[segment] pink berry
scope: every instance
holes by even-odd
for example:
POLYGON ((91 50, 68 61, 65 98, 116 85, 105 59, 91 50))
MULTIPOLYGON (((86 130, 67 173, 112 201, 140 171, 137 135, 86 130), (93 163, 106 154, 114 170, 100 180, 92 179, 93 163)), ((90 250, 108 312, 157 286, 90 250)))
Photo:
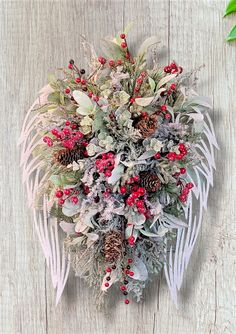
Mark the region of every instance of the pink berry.
POLYGON ((59 190, 58 189, 55 193, 55 195, 58 199, 59 198, 63 197, 63 191, 59 190))

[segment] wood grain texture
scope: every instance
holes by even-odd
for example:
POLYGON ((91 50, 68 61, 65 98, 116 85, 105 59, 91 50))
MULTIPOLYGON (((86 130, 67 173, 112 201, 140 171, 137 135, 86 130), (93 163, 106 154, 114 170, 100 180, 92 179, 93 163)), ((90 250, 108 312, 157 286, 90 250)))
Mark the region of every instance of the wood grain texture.
POLYGON ((0 159, 1 183, 0 192, 1 228, 0 239, 1 243, 0 292, 0 334, 67 334, 72 333, 95 334, 134 334, 138 333, 147 334, 227 334, 236 332, 236 249, 236 176, 235 97, 236 77, 235 73, 236 43, 226 44, 224 38, 235 20, 235 15, 223 20, 222 15, 226 2, 210 0, 86 0, 59 0, 23 1, 1 0, 0 5, 0 90, 2 94, 0 116, 1 132, 0 159), (90 290, 78 279, 71 275, 61 302, 56 309, 54 305, 55 296, 26 202, 20 179, 19 160, 19 151, 16 145, 25 111, 46 81, 48 71, 66 64, 71 57, 83 65, 83 54, 80 44, 80 34, 84 34, 96 47, 99 53, 99 38, 108 35, 113 35, 131 21, 135 22, 129 38, 133 51, 145 37, 157 34, 165 47, 162 53, 162 63, 174 59, 188 70, 205 64, 205 68, 199 73, 198 89, 200 93, 211 96, 214 103, 214 111, 212 115, 221 151, 216 153, 217 169, 215 176, 215 189, 210 193, 209 210, 205 214, 204 224, 188 269, 180 295, 180 307, 177 311, 172 302, 165 282, 154 281, 145 292, 144 300, 141 304, 132 303, 127 308, 122 302, 120 295, 110 297, 107 307, 102 311, 97 310, 90 290))

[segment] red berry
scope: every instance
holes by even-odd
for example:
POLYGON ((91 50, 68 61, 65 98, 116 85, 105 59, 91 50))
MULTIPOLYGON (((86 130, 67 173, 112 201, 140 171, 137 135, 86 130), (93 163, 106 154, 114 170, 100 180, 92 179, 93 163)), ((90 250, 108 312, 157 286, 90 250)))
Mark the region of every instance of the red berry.
POLYGON ((107 281, 105 284, 105 287, 109 287, 109 283, 107 281))
POLYGON ((179 196, 179 200, 182 202, 186 202, 186 198, 187 200, 186 195, 182 194, 179 196))
POLYGON ((86 84, 86 80, 82 79, 81 82, 82 85, 85 85, 86 84))
POLYGON ((91 99, 93 95, 93 93, 92 92, 88 92, 88 95, 91 99))
POLYGON ((70 93, 70 89, 68 88, 66 88, 65 91, 66 94, 69 94, 70 93))
POLYGON ((78 125, 76 123, 72 123, 74 124, 71 124, 71 128, 74 130, 77 129, 78 125))
POLYGON ((136 205, 138 208, 142 208, 144 206, 144 202, 142 200, 138 200, 136 201, 136 205))
POLYGON ((63 131, 66 135, 69 135, 71 132, 72 131, 68 128, 64 128, 63 131))
POLYGON ((177 69, 177 67, 176 63, 172 62, 174 63, 172 63, 169 65, 170 69, 177 69))
POLYGON ((142 112, 141 115, 142 118, 147 118, 148 117, 148 113, 146 112, 142 112))
POLYGON ((142 208, 138 208, 138 212, 141 214, 145 214, 147 211, 145 207, 140 207, 142 208))
POLYGON ((180 168, 180 172, 181 174, 185 174, 186 172, 186 168, 180 168))
POLYGON ((126 36, 123 32, 121 35, 120 33, 120 38, 123 39, 127 38, 126 37, 126 36))
POLYGON ((63 205, 65 201, 64 199, 59 199, 58 203, 59 205, 63 205))
POLYGON ((175 90, 176 88, 176 84, 172 83, 174 84, 171 84, 170 88, 171 90, 175 90))
POLYGON ((188 195, 189 191, 190 190, 186 187, 187 188, 183 188, 181 193, 184 195, 188 195))
POLYGON ((170 119, 171 118, 171 114, 167 113, 166 115, 165 113, 165 119, 170 119))
POLYGON ((123 64, 123 62, 120 58, 118 61, 117 59, 117 65, 119 65, 119 66, 123 64))
POLYGON ((133 177, 134 182, 138 182, 140 178, 139 179, 139 175, 137 175, 133 177))
POLYGON ((133 259, 129 258, 128 261, 129 264, 133 263, 133 259))
POLYGON ((114 154, 111 152, 110 151, 107 155, 107 158, 110 159, 114 159, 114 154))
POLYGON ((121 194, 125 194, 127 192, 127 188, 123 186, 121 187, 120 188, 120 192, 121 194))
POLYGON ((135 199, 139 198, 140 195, 139 192, 132 192, 131 195, 133 199, 135 199))
POLYGON ((96 103, 97 102, 99 101, 99 96, 94 96, 93 99, 96 103))
POLYGON ((70 195, 71 194, 71 190, 69 189, 64 189, 64 194, 66 195, 70 195))
POLYGON ((132 197, 128 197, 126 201, 126 204, 129 206, 133 206, 134 204, 134 199, 132 197))
POLYGON ((165 66, 164 69, 165 74, 166 73, 170 73, 171 71, 171 70, 170 66, 165 66))
POLYGON ((72 195, 71 200, 74 204, 77 204, 78 202, 78 197, 74 196, 73 197, 72 195))
POLYGON ((109 62, 109 66, 112 67, 115 65, 115 61, 114 60, 110 60, 109 62))
POLYGON ((73 69, 73 64, 69 64, 68 67, 69 69, 73 69))
POLYGON ((145 188, 140 187, 139 189, 138 187, 138 193, 141 195, 139 196, 144 196, 146 192, 145 188))
POLYGON ((161 156, 160 152, 157 152, 154 156, 155 159, 160 159, 161 157, 161 156))
POLYGON ((141 85, 143 82, 143 78, 141 77, 140 79, 140 76, 137 80, 137 83, 141 85))
POLYGON ((129 242, 134 242, 135 241, 135 237, 134 236, 130 236, 128 239, 129 242))
POLYGON ((76 83, 80 83, 81 82, 81 78, 79 77, 78 77, 75 79, 76 83))
POLYGON ((130 103, 134 103, 135 102, 135 98, 131 98, 130 101, 130 103))
POLYGON ((166 111, 167 110, 167 106, 166 105, 162 105, 161 107, 161 111, 166 111))
POLYGON ((71 123, 68 119, 65 123, 66 126, 70 126, 71 123))
POLYGON ((105 58, 100 56, 99 58, 98 56, 98 60, 103 66, 106 62, 106 59, 105 58))
POLYGON ((176 159, 178 160, 182 160, 184 156, 181 152, 180 154, 176 154, 176 159))
POLYGON ((112 173, 110 170, 106 170, 105 172, 105 176, 108 177, 109 177, 113 174, 112 173))
POLYGON ((190 182, 186 184, 186 186, 188 189, 192 189, 194 186, 195 185, 191 182, 190 182))
POLYGON ((130 271, 129 274, 130 276, 134 276, 134 272, 132 271, 130 271))
POLYGON ((61 198, 63 195, 63 191, 59 190, 57 190, 55 194, 55 195, 57 198, 61 198))
POLYGON ((124 302, 126 302, 124 303, 128 305, 129 304, 129 300, 127 299, 126 298, 124 302))
POLYGON ((126 291, 126 289, 127 289, 125 285, 123 285, 120 287, 121 291, 126 291))
POLYGON ((121 45, 121 47, 125 49, 127 46, 126 42, 122 42, 121 45))
POLYGON ((57 136, 58 134, 58 130, 56 129, 52 129, 51 132, 53 135, 57 136))
POLYGON ((175 153, 174 152, 170 152, 165 156, 171 161, 175 160, 175 153))

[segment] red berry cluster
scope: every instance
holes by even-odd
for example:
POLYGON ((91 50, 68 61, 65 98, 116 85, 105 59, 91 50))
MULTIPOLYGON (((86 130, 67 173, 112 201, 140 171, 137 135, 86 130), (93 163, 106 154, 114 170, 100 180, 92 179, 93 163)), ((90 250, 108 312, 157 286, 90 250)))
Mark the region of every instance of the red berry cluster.
MULTIPOLYGON (((123 61, 120 59, 119 59, 116 61, 112 59, 110 59, 109 61, 108 59, 108 63, 110 67, 119 66, 123 64, 123 61)), ((107 59, 101 56, 98 57, 98 62, 103 65, 105 65, 107 62, 107 59)))
POLYGON ((194 186, 192 182, 190 182, 186 184, 184 188, 183 186, 183 188, 180 195, 179 194, 179 199, 181 202, 185 202, 187 201, 187 197, 189 193, 189 192, 194 186))
POLYGON ((103 174, 107 177, 110 177, 112 174, 112 170, 114 169, 115 161, 115 155, 111 152, 107 152, 109 153, 104 153, 96 160, 95 164, 99 173, 105 173, 103 174))
POLYGON ((174 62, 172 62, 172 63, 164 67, 164 71, 165 73, 169 73, 173 74, 178 72, 180 73, 182 72, 182 68, 177 66, 178 65, 174 62))
POLYGON ((182 160, 187 154, 187 150, 184 144, 182 143, 180 143, 178 147, 178 148, 180 152, 179 154, 178 154, 174 152, 170 152, 165 156, 171 161, 178 160, 182 160))
MULTIPOLYGON (((76 130, 78 126, 76 123, 68 121, 65 122, 65 126, 61 129, 54 128, 51 130, 51 134, 56 138, 54 140, 46 135, 43 139, 43 140, 48 146, 52 146, 54 141, 55 140, 60 141, 62 146, 69 149, 73 149, 75 147, 76 143, 82 140, 84 136, 80 131, 76 131, 76 130)), ((86 141, 81 144, 85 147, 86 147, 88 143, 86 141)))
POLYGON ((78 203, 78 199, 77 195, 79 194, 79 191, 72 188, 71 189, 67 188, 63 190, 59 189, 55 192, 56 199, 57 197, 58 199, 58 203, 59 205, 63 205, 66 199, 70 199, 74 204, 77 204, 78 203))

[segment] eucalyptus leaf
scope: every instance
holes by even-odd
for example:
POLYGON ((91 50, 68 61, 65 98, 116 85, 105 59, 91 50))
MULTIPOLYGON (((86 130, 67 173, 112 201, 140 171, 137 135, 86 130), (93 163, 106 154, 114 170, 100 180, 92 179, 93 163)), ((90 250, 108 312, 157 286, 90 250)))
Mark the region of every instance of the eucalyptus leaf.
POLYGON ((158 89, 165 85, 167 83, 172 80, 176 77, 176 74, 172 74, 168 75, 163 78, 157 83, 157 87, 156 88, 158 89))
POLYGON ((141 44, 141 45, 138 51, 137 56, 139 57, 147 53, 148 48, 155 44, 160 43, 160 42, 156 36, 152 36, 148 38, 141 44))
POLYGON ((149 105, 150 105, 154 98, 155 97, 149 97, 145 98, 136 98, 135 100, 136 104, 140 106, 145 107, 149 105))
POLYGON ((234 12, 236 12, 236 0, 230 0, 226 8, 225 12, 224 17, 234 12))
POLYGON ((155 81, 150 77, 148 77, 148 80, 151 90, 154 92, 156 85, 155 81))
POLYGON ((155 150, 150 150, 146 152, 144 152, 140 157, 139 156, 137 160, 144 160, 150 158, 154 156, 156 152, 155 150))
POLYGON ((235 40, 236 38, 236 25, 235 25, 230 32, 227 37, 227 41, 229 42, 235 40))
POLYGON ((119 165, 113 169, 112 174, 108 179, 108 183, 114 185, 122 176, 124 172, 124 166, 120 164, 121 165, 119 165))

